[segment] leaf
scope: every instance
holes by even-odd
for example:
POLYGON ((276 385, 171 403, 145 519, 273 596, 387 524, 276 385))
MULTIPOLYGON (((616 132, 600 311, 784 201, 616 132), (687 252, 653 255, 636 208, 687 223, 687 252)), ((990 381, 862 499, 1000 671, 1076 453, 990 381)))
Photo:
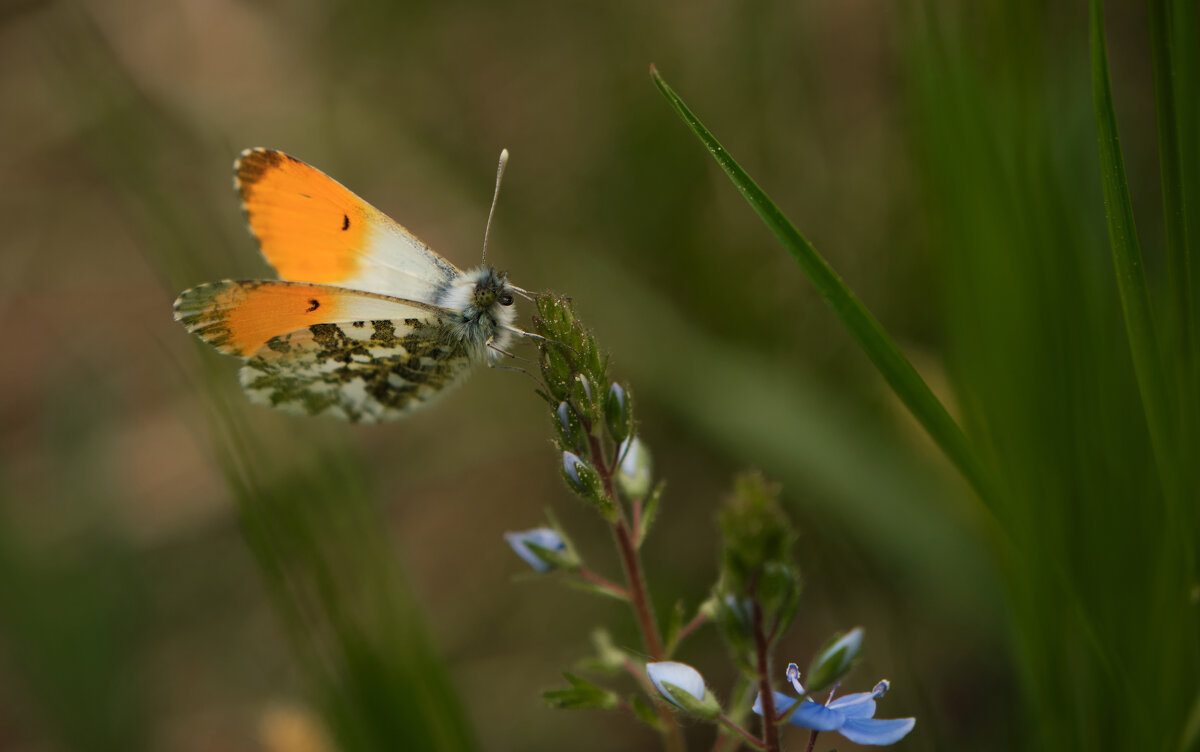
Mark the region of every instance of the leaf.
POLYGON ((685 606, 683 600, 677 600, 670 615, 666 628, 664 637, 666 646, 666 653, 669 657, 675 650, 684 625, 685 615, 685 606))
POLYGON ((656 730, 662 730, 662 722, 655 710, 641 695, 632 694, 629 701, 633 713, 640 720, 656 730))
POLYGON ((1160 357, 1149 295, 1120 146, 1107 60, 1102 0, 1090 0, 1090 31, 1092 84, 1100 151, 1102 180, 1110 240, 1120 296, 1138 384, 1162 480, 1172 498, 1180 493, 1179 489, 1171 490, 1176 475, 1174 427, 1167 401, 1167 382, 1160 357))
POLYGON ((705 146, 745 199, 793 257, 822 297, 844 324, 895 393, 972 486, 989 510, 995 505, 995 481, 946 409, 878 322, 829 265, 699 120, 652 66, 651 75, 655 83, 690 129, 705 146))
POLYGON ((612 710, 618 707, 619 697, 615 693, 597 686, 568 672, 563 674, 571 686, 567 688, 547 691, 543 692, 543 698, 549 707, 559 709, 591 709, 612 710))
POLYGON ((666 481, 660 481, 644 502, 641 517, 636 535, 635 546, 640 548, 657 516, 662 496, 665 489, 666 481))

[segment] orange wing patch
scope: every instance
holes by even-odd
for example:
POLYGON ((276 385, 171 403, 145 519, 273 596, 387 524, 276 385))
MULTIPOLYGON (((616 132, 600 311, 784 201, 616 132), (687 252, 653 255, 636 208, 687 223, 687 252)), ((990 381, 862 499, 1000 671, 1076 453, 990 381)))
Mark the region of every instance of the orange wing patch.
POLYGON ((223 353, 249 357, 273 337, 324 322, 342 320, 344 301, 334 288, 315 285, 263 282, 239 282, 225 281, 200 286, 184 292, 175 303, 175 317, 190 331, 223 353))
POLYGON ((235 166, 235 185, 240 192, 253 234, 257 237, 264 256, 282 278, 334 284, 353 278, 359 271, 360 257, 365 253, 369 227, 390 220, 339 183, 318 170, 281 152, 262 149, 244 151, 235 166))
POLYGON ((371 293, 321 285, 280 281, 225 281, 198 286, 182 293, 175 303, 175 319, 220 352, 250 358, 272 338, 321 324, 412 318, 425 319, 442 316, 447 313, 437 307, 371 293))

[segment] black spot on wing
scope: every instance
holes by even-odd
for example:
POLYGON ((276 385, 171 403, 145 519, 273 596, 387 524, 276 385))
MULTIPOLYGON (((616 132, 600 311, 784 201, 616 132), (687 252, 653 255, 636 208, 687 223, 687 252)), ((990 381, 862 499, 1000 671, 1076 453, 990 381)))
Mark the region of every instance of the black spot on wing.
POLYGON ((320 305, 319 299, 311 299, 308 301, 310 305, 306 310, 306 312, 310 312, 314 311, 318 309, 320 305))

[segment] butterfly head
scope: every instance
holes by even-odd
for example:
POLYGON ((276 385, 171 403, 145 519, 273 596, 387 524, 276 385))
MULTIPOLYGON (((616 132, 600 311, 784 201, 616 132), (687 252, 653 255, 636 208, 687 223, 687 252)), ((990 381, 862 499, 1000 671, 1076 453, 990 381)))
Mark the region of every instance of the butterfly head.
POLYGON ((507 273, 497 271, 489 267, 483 267, 479 272, 472 295, 472 302, 475 308, 480 311, 490 311, 495 307, 507 308, 512 306, 514 302, 514 295, 507 285, 507 273))
POLYGON ((438 305, 457 313, 456 331, 458 337, 481 349, 489 343, 496 347, 502 347, 509 339, 509 330, 515 318, 514 302, 515 292, 507 283, 507 275, 489 266, 483 266, 463 273, 447 287, 437 301, 438 305))

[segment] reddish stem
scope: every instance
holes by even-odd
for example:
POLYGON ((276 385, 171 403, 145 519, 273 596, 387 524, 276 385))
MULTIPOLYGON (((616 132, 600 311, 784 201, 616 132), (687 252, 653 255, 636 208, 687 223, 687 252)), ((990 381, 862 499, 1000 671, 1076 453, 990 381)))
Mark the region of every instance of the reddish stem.
MULTIPOLYGON (((616 465, 616 457, 611 464, 605 462, 605 456, 599 440, 591 431, 591 423, 585 422, 585 428, 588 432, 589 448, 593 465, 599 472, 605 492, 617 509, 617 520, 611 524, 626 580, 629 600, 635 612, 646 651, 655 662, 665 658, 662 641, 653 612, 636 548, 627 523, 625 512, 613 488, 612 478, 616 465)), ((667 749, 673 752, 683 752, 687 747, 681 730, 672 712, 666 707, 664 702, 660 701, 656 703, 664 728, 664 741, 667 749)))
POLYGON ((703 613, 698 613, 689 623, 682 628, 676 637, 674 643, 670 647, 672 652, 689 635, 701 626, 708 621, 708 617, 703 613))
POLYGON ((781 751, 778 726, 774 722, 776 715, 772 684, 770 680, 769 645, 763 630, 763 617, 761 605, 755 597, 753 601, 753 625, 762 708, 762 719, 764 748, 769 752, 777 752, 781 751))
POLYGON ((616 584, 585 567, 581 567, 577 573, 584 579, 600 587, 625 600, 629 600, 630 594, 628 590, 616 584))

